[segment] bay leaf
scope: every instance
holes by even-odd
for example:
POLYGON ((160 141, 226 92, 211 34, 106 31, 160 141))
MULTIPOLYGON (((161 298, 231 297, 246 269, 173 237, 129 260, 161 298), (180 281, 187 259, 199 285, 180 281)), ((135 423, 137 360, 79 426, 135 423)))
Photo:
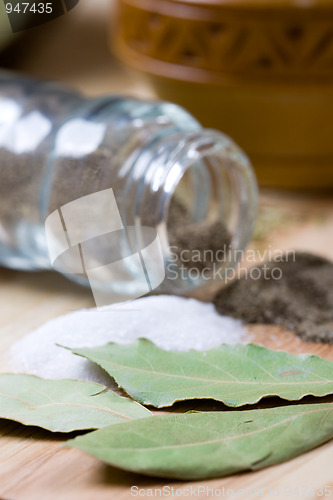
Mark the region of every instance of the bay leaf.
POLYGON ((122 397, 99 384, 68 379, 54 380, 46 380, 32 375, 18 374, 0 374, 0 418, 17 421, 25 425, 36 426, 55 432, 70 432, 76 430, 94 429, 129 420, 151 416, 150 412, 139 404, 126 397, 122 397))
POLYGON ((333 438, 333 404, 313 404, 309 405, 294 405, 270 409, 238 411, 204 412, 156 416, 107 427, 76 438, 67 442, 65 446, 79 449, 110 464, 119 468, 147 475, 186 480, 220 477, 247 470, 256 470, 288 460, 324 443, 333 438))
POLYGON ((313 355, 293 355, 280 351, 273 351, 257 345, 247 344, 222 345, 205 352, 194 351, 180 352, 164 351, 146 339, 141 339, 130 344, 122 344, 110 343, 100 347, 72 349, 73 353, 83 356, 104 368, 128 394, 141 403, 159 408, 170 406, 177 401, 192 399, 213 399, 222 402, 229 407, 237 407, 247 404, 253 404, 268 396, 278 396, 286 400, 299 400, 307 395, 322 396, 333 394, 333 363, 313 355))

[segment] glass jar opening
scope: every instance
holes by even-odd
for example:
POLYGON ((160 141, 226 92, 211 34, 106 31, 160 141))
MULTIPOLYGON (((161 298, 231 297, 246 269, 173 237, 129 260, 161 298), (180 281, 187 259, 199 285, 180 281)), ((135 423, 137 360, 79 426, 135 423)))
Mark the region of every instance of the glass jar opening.
POLYGON ((241 150, 227 137, 215 131, 205 131, 187 138, 187 146, 183 151, 181 157, 170 170, 168 179, 170 186, 166 191, 164 212, 165 216, 160 226, 160 238, 166 251, 166 278, 163 289, 177 293, 184 293, 194 288, 211 286, 213 281, 226 280, 230 272, 241 258, 252 232, 256 211, 257 190, 255 178, 248 160, 241 150))

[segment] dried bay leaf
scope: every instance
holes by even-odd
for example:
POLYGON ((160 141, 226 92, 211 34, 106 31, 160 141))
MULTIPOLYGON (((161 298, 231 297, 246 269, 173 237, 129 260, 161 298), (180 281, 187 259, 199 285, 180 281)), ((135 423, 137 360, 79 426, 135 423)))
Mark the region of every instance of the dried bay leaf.
POLYGON ((102 385, 95 383, 66 379, 58 380, 46 380, 32 375, 18 374, 0 374, 0 418, 17 421, 25 425, 36 426, 55 432, 70 432, 76 430, 94 429, 125 421, 151 416, 150 412, 139 404, 126 397, 122 397, 109 390, 102 385))
POLYGON ((204 412, 156 416, 146 419, 138 420, 107 427, 76 438, 67 442, 66 446, 77 448, 121 469, 152 476, 188 480, 220 477, 242 471, 259 469, 291 459, 324 443, 333 438, 333 404, 312 404, 310 405, 294 405, 270 409, 221 412, 204 412))
POLYGON ((73 353, 83 356, 104 368, 128 394, 141 403, 160 408, 170 406, 177 401, 192 399, 214 399, 232 407, 256 403, 266 396, 278 396, 286 400, 301 400, 305 395, 323 396, 333 394, 333 363, 313 355, 293 355, 280 351, 273 351, 257 345, 247 344, 222 345, 205 352, 194 351, 182 352, 164 351, 146 339, 141 339, 130 344, 122 344, 110 343, 100 347, 72 349, 73 353))

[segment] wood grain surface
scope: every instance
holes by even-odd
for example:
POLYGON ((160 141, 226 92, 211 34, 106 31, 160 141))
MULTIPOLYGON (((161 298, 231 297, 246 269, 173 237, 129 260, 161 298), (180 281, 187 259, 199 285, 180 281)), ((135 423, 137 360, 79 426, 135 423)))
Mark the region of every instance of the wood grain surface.
MULTIPOLYGON (((178 497, 191 496, 202 499, 214 496, 214 489, 222 490, 220 497, 254 499, 288 498, 309 500, 320 497, 320 487, 330 486, 333 499, 333 441, 293 460, 261 471, 241 474, 226 478, 199 482, 162 481, 129 473, 107 466, 77 450, 61 448, 65 437, 5 421, 0 421, 0 498, 8 500, 128 500, 134 497, 131 486, 142 487, 141 498, 149 497, 149 488, 169 487, 169 496, 178 489, 182 490, 178 497), (203 491, 198 487, 211 489, 203 491)), ((151 90, 145 83, 134 81, 111 57, 106 47, 106 14, 109 3, 105 0, 81 0, 79 5, 66 16, 18 37, 13 48, 2 56, 1 63, 43 78, 53 78, 76 86, 86 93, 94 95, 105 92, 122 92, 144 96, 152 96, 151 90)), ((73 284, 55 273, 23 273, 0 268, 0 369, 3 373, 9 369, 6 353, 11 344, 49 319, 85 307, 94 306, 90 291, 73 284)), ((328 196, 265 192, 261 196, 260 220, 251 247, 258 250, 268 248, 283 250, 293 248, 312 251, 333 259, 333 199, 328 196)), ((282 349, 293 353, 312 352, 333 360, 333 346, 305 343, 301 341, 292 333, 275 326, 254 325, 248 328, 251 339, 273 349, 282 349)), ((212 293, 196 294, 201 300, 209 300, 212 293)))

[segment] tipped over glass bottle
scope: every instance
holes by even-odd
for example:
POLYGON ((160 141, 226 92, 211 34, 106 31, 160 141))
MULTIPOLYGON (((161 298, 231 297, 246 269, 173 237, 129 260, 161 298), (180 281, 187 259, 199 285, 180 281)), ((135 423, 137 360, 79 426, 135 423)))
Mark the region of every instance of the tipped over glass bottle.
POLYGON ((0 75, 0 264, 14 269, 39 270, 54 268, 74 280, 91 286, 97 305, 109 304, 141 296, 153 290, 182 293, 211 284, 212 279, 224 279, 227 270, 234 267, 251 236, 256 212, 257 188, 255 177, 248 159, 235 143, 220 132, 203 129, 195 119, 179 106, 163 102, 151 102, 116 96, 89 99, 57 84, 38 82, 3 71, 0 75))

